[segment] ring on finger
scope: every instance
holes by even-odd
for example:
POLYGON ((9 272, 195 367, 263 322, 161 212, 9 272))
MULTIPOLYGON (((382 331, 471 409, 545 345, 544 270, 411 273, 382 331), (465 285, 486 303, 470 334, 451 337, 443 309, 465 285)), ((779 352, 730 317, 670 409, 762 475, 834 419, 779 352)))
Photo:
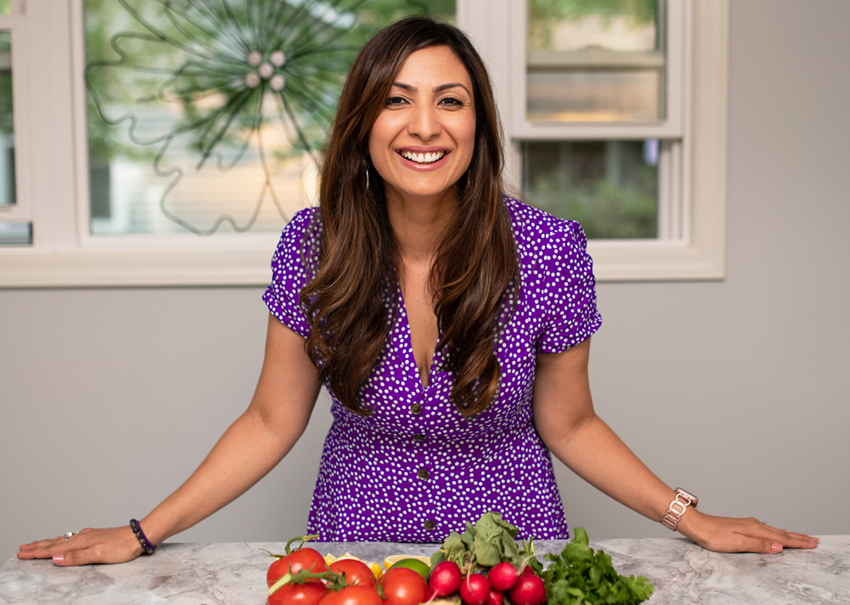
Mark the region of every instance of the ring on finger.
POLYGON ((77 531, 69 531, 64 534, 64 537, 65 541, 71 540, 69 539, 80 532, 77 531))

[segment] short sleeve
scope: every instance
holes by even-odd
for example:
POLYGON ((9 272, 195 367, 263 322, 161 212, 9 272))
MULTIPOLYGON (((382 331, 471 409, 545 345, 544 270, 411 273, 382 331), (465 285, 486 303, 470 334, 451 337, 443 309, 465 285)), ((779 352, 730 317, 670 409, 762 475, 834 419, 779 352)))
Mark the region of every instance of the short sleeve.
POLYGON ((592 259, 586 250, 587 242, 583 229, 577 222, 555 219, 546 250, 542 256, 545 279, 544 291, 548 313, 542 333, 537 341, 537 352, 542 353, 555 353, 564 351, 584 341, 601 327, 601 318, 596 305, 595 281, 592 259))
POLYGON ((311 329, 309 319, 299 301, 299 293, 312 277, 310 266, 315 266, 317 259, 310 256, 317 254, 318 246, 319 230, 315 228, 314 220, 318 215, 318 208, 307 208, 296 213, 284 229, 271 261, 272 279, 263 297, 271 313, 285 325, 304 338, 309 337, 311 329))

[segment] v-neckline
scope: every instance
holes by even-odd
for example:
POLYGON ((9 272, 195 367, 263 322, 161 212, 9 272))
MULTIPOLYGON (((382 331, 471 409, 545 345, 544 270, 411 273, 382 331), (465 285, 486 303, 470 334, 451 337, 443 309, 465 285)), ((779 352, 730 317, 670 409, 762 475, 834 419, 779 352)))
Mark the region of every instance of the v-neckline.
POLYGON ((404 323, 397 326, 402 330, 404 341, 404 355, 399 357, 400 361, 408 366, 408 373, 413 375, 413 378, 422 391, 427 391, 433 384, 433 370, 439 354, 437 348, 440 338, 440 330, 438 324, 438 336, 434 343, 434 347, 430 357, 427 375, 428 385, 423 385, 416 361, 412 341, 412 330, 402 288, 398 278, 396 281, 398 301, 399 307, 402 313, 404 323))

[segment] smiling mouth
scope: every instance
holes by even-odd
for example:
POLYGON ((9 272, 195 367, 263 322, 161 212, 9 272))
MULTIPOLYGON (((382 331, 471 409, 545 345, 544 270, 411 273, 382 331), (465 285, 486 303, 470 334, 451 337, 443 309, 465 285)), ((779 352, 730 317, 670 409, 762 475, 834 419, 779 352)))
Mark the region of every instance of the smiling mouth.
POLYGON ((446 155, 445 151, 422 153, 416 153, 404 150, 399 152, 401 156, 408 160, 412 161, 419 164, 429 164, 437 162, 446 155))

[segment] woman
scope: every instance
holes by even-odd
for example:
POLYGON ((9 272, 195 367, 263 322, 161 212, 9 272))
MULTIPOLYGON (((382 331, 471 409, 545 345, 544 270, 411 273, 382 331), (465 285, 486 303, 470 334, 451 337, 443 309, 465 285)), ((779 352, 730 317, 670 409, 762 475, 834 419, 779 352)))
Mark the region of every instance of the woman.
POLYGON ((346 81, 322 169, 320 208, 301 211, 285 229, 273 261, 274 280, 264 297, 271 311, 263 369, 253 400, 187 482, 132 528, 88 529, 76 535, 24 545, 18 558, 52 558, 57 565, 124 562, 203 519, 245 492, 285 456, 305 429, 322 382, 332 394, 334 421, 326 442, 308 526, 321 540, 381 540, 436 542, 488 510, 500 510, 527 538, 567 538, 567 530, 548 452, 605 493, 650 518, 664 522, 705 547, 721 551, 779 552, 784 547, 813 548, 818 540, 766 526, 753 519, 728 519, 702 514, 690 494, 668 488, 641 463, 593 411, 587 373, 590 337, 599 326, 591 267, 581 228, 503 196, 501 180, 502 148, 491 88, 481 59, 461 31, 423 18, 410 18, 383 30, 363 48, 346 81))

